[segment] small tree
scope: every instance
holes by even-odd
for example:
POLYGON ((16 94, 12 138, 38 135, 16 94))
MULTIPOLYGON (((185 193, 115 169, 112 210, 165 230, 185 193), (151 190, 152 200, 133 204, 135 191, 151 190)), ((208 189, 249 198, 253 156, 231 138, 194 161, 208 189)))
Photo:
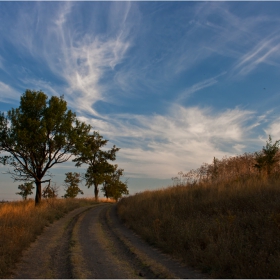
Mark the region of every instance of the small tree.
POLYGON ((106 198, 114 198, 116 201, 124 195, 128 195, 129 193, 127 186, 127 181, 123 183, 120 179, 120 178, 123 174, 124 169, 117 169, 117 165, 114 166, 114 171, 111 173, 107 174, 105 180, 104 179, 102 190, 106 198))
POLYGON ((267 176, 270 176, 273 170, 273 168, 279 160, 278 155, 279 148, 279 144, 280 140, 277 140, 273 145, 271 136, 269 135, 268 141, 266 142, 266 146, 263 147, 262 151, 258 152, 255 153, 255 159, 257 163, 253 166, 259 170, 259 172, 260 172, 264 170, 267 176))
POLYGON ((57 184, 51 185, 50 184, 44 188, 42 192, 42 196, 45 198, 56 198, 58 196, 59 186, 55 185, 57 184))
POLYGON ((21 97, 19 107, 8 111, 7 116, 0 112, 0 150, 9 154, 0 157, 0 163, 11 166, 14 170, 8 171, 15 181, 28 181, 33 180, 36 185, 35 205, 39 204, 41 200, 41 184, 51 180, 44 180, 44 176, 50 176, 49 171, 54 165, 68 161, 75 152, 84 142, 84 139, 89 133, 91 126, 79 121, 76 116, 72 111, 67 109, 67 104, 63 97, 52 96, 47 102, 48 97, 43 91, 36 91, 26 90, 21 97))
POLYGON ((212 181, 213 181, 217 180, 218 176, 218 158, 217 160, 214 156, 213 163, 213 167, 211 177, 212 177, 212 181))
POLYGON ((95 200, 98 200, 99 187, 104 181, 106 177, 106 174, 111 173, 114 171, 113 165, 109 164, 108 160, 114 161, 116 158, 116 152, 120 149, 115 147, 115 144, 112 149, 105 151, 100 149, 107 144, 108 140, 103 139, 103 137, 97 132, 93 132, 93 134, 88 136, 81 148, 77 151, 76 158, 72 161, 76 162, 77 168, 83 164, 88 164, 87 170, 85 174, 86 185, 89 189, 93 184, 94 188, 95 200))
POLYGON ((33 194, 32 189, 34 189, 33 183, 31 182, 27 182, 29 183, 25 183, 18 186, 18 189, 21 191, 15 194, 17 194, 21 195, 24 201, 25 200, 26 200, 28 195, 29 195, 33 194))
POLYGON ((65 189, 66 192, 64 196, 62 197, 67 198, 75 198, 79 193, 83 195, 83 191, 78 186, 81 180, 80 179, 80 174, 75 172, 74 173, 70 172, 69 172, 67 173, 66 174, 66 179, 64 180, 66 188, 65 189))

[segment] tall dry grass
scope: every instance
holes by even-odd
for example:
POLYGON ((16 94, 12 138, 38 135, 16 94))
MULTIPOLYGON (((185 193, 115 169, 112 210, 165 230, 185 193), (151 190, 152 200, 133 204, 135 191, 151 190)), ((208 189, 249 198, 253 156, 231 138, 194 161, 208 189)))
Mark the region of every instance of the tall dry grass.
POLYGON ((276 176, 269 179, 258 176, 243 177, 236 179, 231 179, 182 185, 154 191, 148 191, 124 198, 118 204, 118 214, 123 220, 146 240, 190 265, 197 268, 215 278, 280 278, 280 179, 276 176))
POLYGON ((39 207, 35 207, 34 200, 30 200, 17 202, 4 203, 0 204, 0 278, 6 278, 14 265, 21 255, 21 253, 43 230, 45 226, 60 218, 70 211, 78 207, 89 205, 95 203, 94 200, 86 199, 50 199, 48 200, 43 200, 41 205, 39 207))

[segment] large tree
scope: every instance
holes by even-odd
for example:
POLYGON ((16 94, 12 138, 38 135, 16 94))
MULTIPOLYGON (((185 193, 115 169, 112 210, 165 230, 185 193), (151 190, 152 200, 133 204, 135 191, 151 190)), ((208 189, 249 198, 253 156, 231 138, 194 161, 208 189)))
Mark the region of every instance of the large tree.
POLYGON ((114 170, 114 166, 107 161, 114 161, 116 158, 116 153, 119 149, 114 146, 109 150, 106 151, 102 149, 107 143, 109 141, 104 139, 98 132, 94 131, 93 134, 88 136, 78 153, 73 161, 76 162, 77 168, 83 164, 88 164, 87 170, 85 174, 86 185, 89 189, 93 184, 94 188, 95 199, 98 200, 99 187, 104 181, 108 173, 112 173, 114 170))
POLYGON ((35 205, 39 204, 41 200, 41 184, 50 180, 42 179, 46 176, 50 176, 49 170, 56 164, 66 162, 71 156, 75 154, 75 150, 79 150, 90 130, 91 126, 79 121, 76 116, 72 111, 67 109, 67 104, 63 97, 52 96, 49 100, 46 94, 41 91, 26 90, 20 100, 20 106, 7 112, 7 115, 0 113, 0 150, 5 153, 0 158, 0 162, 5 165, 10 165, 13 169, 8 171, 15 181, 25 181, 27 182, 34 181, 36 185, 35 205))

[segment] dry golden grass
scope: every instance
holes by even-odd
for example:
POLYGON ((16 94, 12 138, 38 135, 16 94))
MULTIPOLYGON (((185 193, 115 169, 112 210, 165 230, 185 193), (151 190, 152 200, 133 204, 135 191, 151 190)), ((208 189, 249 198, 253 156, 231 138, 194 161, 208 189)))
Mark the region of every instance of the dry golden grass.
POLYGON ((280 272, 280 179, 275 177, 268 180, 256 176, 243 179, 212 183, 200 183, 193 185, 178 186, 154 191, 147 191, 121 200, 118 204, 118 214, 124 221, 149 242, 157 246, 188 264, 197 268, 215 278, 279 278, 280 272))
POLYGON ((41 205, 35 208, 34 200, 6 203, 0 204, 0 278, 5 278, 15 263, 19 258, 23 250, 28 247, 31 242, 40 234, 45 226, 60 218, 68 212, 78 207, 89 205, 95 203, 93 199, 51 199, 47 200, 43 200, 41 205))

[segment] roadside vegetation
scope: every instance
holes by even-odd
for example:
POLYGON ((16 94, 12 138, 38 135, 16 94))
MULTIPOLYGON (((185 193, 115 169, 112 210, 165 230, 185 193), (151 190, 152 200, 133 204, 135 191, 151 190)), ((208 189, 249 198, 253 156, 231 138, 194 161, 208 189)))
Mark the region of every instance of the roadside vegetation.
POLYGON ((118 214, 126 223, 146 240, 187 264, 197 268, 215 278, 279 278, 280 272, 280 188, 279 141, 273 143, 270 136, 264 148, 259 152, 232 157, 219 160, 215 158, 211 164, 204 164, 199 168, 186 173, 179 172, 177 177, 173 178, 174 186, 154 191, 147 191, 122 199, 118 204, 118 214))
POLYGON ((83 206, 89 206, 98 203, 93 199, 71 199, 42 199, 40 206, 35 208, 34 200, 27 200, 16 202, 8 202, 0 204, 0 278, 6 278, 9 272, 20 257, 23 250, 27 248, 34 239, 41 234, 44 228, 63 216, 70 211, 83 206))

